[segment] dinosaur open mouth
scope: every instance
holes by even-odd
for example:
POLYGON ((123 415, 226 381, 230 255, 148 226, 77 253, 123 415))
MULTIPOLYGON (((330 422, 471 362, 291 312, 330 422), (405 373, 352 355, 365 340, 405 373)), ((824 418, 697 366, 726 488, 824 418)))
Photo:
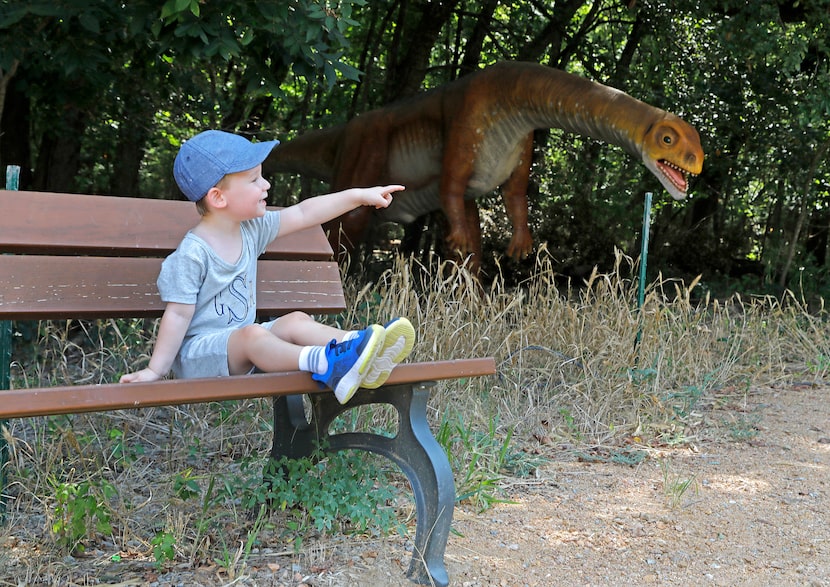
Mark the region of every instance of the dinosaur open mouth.
POLYGON ((693 174, 666 160, 662 159, 657 162, 657 167, 666 178, 679 190, 685 193, 688 187, 688 179, 693 174))

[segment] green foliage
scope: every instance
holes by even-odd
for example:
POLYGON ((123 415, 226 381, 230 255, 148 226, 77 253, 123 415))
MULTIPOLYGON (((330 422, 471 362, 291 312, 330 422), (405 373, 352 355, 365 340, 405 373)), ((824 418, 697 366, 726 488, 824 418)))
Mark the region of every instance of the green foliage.
POLYGON ((221 479, 222 487, 213 500, 236 500, 248 511, 258 511, 265 505, 286 513, 285 533, 298 549, 311 532, 325 534, 343 532, 388 534, 394 528, 401 530, 393 503, 396 497, 396 491, 387 472, 379 466, 373 457, 347 450, 330 453, 318 450, 309 457, 294 459, 283 458, 277 461, 270 461, 266 468, 264 484, 259 470, 251 468, 251 462, 244 463, 241 474, 221 479))
POLYGON ((358 71, 341 60, 349 42, 345 33, 351 27, 360 25, 351 16, 354 6, 364 5, 366 0, 353 0, 339 3, 335 9, 318 0, 295 0, 287 2, 237 3, 232 4, 204 3, 194 0, 169 0, 162 8, 159 20, 155 22, 152 29, 164 49, 199 60, 219 58, 232 63, 240 59, 243 67, 242 81, 249 92, 256 92, 263 81, 271 93, 280 94, 281 75, 272 75, 286 66, 310 80, 316 80, 320 71, 329 89, 336 82, 338 73, 356 81, 358 71))
MULTIPOLYGON (((267 478, 270 485, 269 495, 273 497, 273 506, 288 513, 287 531, 294 536, 295 547, 299 548, 303 539, 312 530, 325 534, 337 531, 366 532, 372 529, 384 535, 394 528, 401 530, 395 510, 391 505, 397 495, 387 474, 371 460, 350 451, 339 452, 324 456, 323 452, 301 459, 281 459, 270 466, 267 478)), ((260 494, 251 498, 262 499, 260 494)))
POLYGON ((699 483, 694 475, 687 477, 675 474, 672 470, 670 461, 662 458, 659 462, 663 477, 663 491, 668 501, 670 507, 674 509, 680 506, 684 497, 690 490, 696 495, 699 491, 699 483))
POLYGON ((113 531, 110 521, 113 512, 108 503, 116 494, 116 488, 109 482, 88 480, 79 483, 69 482, 53 482, 56 504, 54 511, 54 520, 51 527, 58 544, 72 552, 82 552, 86 549, 82 541, 100 534, 109 534, 113 531))
POLYGON ((808 359, 807 366, 810 372, 820 376, 830 371, 830 357, 820 353, 815 359, 808 359))
POLYGON ((201 494, 201 489, 197 478, 194 477, 192 469, 187 469, 182 473, 175 475, 173 479, 173 490, 176 496, 183 500, 187 500, 192 498, 197 497, 201 494))
POLYGON ((222 555, 215 561, 226 570, 231 577, 235 577, 242 572, 248 561, 252 550, 255 544, 258 544, 260 533, 266 525, 268 508, 265 504, 260 504, 258 511, 257 516, 252 526, 242 544, 238 549, 230 549, 224 537, 220 533, 220 540, 223 545, 222 555))
MULTIPOLYGON (((830 98, 824 89, 830 84, 830 1, 753 3, 685 0, 670 5, 656 0, 632 3, 569 2, 555 9, 536 2, 532 11, 522 2, 472 2, 452 11, 444 3, 350 0, 334 3, 312 0, 277 2, 134 1, 126 3, 36 0, 0 4, 0 109, 6 89, 24 96, 25 110, 6 113, 13 119, 31 117, 30 135, 4 139, 33 146, 32 160, 19 163, 46 176, 38 161, 51 161, 48 176, 64 185, 37 185, 41 189, 178 197, 170 175, 171 160, 182 139, 205 127, 220 127, 266 138, 289 138, 308 128, 332 125, 400 96, 446 83, 475 67, 503 59, 535 60, 615 86, 646 102, 682 116, 700 131, 706 155, 703 177, 693 183, 690 202, 671 202, 657 191, 651 267, 668 269, 687 279, 705 271, 710 282, 752 268, 765 274, 763 284, 735 277, 731 288, 792 287, 806 266, 817 292, 827 294, 827 244, 820 235, 827 222, 830 98)), ((642 165, 618 149, 559 132, 538 132, 532 179, 530 220, 537 242, 548 242, 563 272, 578 275, 584 267, 610 268, 613 247, 635 253, 641 193, 660 188, 642 165)), ((486 250, 502 253, 511 230, 498 193, 481 200, 486 250)), ((293 200, 298 180, 281 176, 275 180, 275 204, 293 200)))
POLYGON ((525 476, 544 462, 542 458, 512 449, 513 429, 502 434, 497 417, 492 418, 486 431, 475 430, 466 423, 463 415, 456 411, 447 411, 442 418, 435 436, 447 454, 454 472, 457 486, 457 501, 470 503, 479 511, 483 511, 498 503, 506 502, 501 496, 500 482, 506 474, 525 476))
POLYGON ((159 569, 163 567, 165 563, 174 561, 176 556, 175 549, 175 536, 169 532, 159 532, 150 541, 156 566, 159 569))
POLYGON ((734 420, 729 426, 729 432, 730 436, 734 441, 743 442, 749 441, 753 439, 758 435, 759 431, 758 425, 761 418, 757 416, 743 417, 743 416, 734 420))
POLYGON ((567 407, 561 407, 559 410, 559 414, 563 421, 565 426, 564 427, 568 434, 576 440, 581 442, 582 438, 582 435, 575 418, 567 407))
POLYGON ((111 429, 108 433, 111 449, 111 456, 118 461, 120 461, 124 464, 128 464, 136 460, 140 455, 144 454, 144 447, 139 443, 132 442, 126 438, 123 430, 117 429, 111 429))

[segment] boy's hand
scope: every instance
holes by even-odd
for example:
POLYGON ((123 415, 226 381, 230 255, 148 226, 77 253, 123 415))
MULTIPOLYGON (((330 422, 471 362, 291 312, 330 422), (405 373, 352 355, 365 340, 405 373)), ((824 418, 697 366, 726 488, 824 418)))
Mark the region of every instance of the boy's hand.
POLYGON ((373 203, 369 203, 366 205, 373 205, 377 209, 389 207, 393 199, 392 192, 401 191, 405 189, 403 185, 389 185, 387 186, 379 186, 375 188, 370 188, 366 191, 370 193, 366 194, 373 198, 375 197, 375 192, 379 190, 379 195, 382 200, 373 203))
POLYGON ((283 236, 313 226, 323 224, 361 207, 387 208, 392 202, 394 192, 405 190, 404 186, 394 184, 390 185, 369 187, 355 187, 307 199, 281 210, 279 235, 283 236))
POLYGON ((119 383, 153 382, 161 379, 161 376, 148 368, 132 373, 123 375, 120 379, 119 383))

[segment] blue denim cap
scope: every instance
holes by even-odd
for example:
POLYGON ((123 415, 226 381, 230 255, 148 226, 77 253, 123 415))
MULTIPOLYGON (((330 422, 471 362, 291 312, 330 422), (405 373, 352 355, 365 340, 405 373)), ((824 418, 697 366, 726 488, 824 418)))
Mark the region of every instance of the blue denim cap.
POLYGON ((174 177, 179 187, 188 199, 194 202, 201 200, 225 175, 251 169, 262 163, 279 141, 276 140, 254 143, 241 136, 217 130, 207 130, 186 141, 179 150, 174 162, 174 177))

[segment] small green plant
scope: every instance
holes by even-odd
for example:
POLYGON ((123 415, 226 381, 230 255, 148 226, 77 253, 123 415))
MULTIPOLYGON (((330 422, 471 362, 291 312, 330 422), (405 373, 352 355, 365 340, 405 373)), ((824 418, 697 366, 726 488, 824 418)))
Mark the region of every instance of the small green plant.
MULTIPOLYGON (((189 561, 192 565, 198 556, 199 550, 202 544, 203 537, 211 531, 211 528, 216 527, 220 520, 225 519, 230 515, 222 503, 222 500, 215 495, 216 476, 210 475, 207 486, 202 497, 199 515, 195 520, 194 526, 196 533, 195 537, 191 542, 192 546, 189 556, 189 561), (214 506, 218 506, 219 513, 213 514, 214 506)), ((187 487, 191 481, 195 482, 195 479, 189 477, 189 469, 183 477, 189 480, 183 485, 187 487)), ((191 493, 193 489, 185 489, 186 493, 191 493)), ((189 497, 195 497, 195 495, 189 495, 189 497)), ((222 532, 218 536, 223 536, 222 532)))
POLYGON ((617 464, 632 466, 638 465, 644 462, 647 457, 647 453, 645 451, 636 449, 624 448, 624 449, 612 451, 610 457, 610 461, 617 464))
POLYGON ((807 367, 811 374, 822 375, 826 373, 830 370, 830 357, 820 353, 816 359, 807 359, 807 367))
POLYGON ((221 479, 222 487, 215 498, 238 501, 246 510, 262 512, 262 506, 268 506, 285 512, 289 515, 285 525, 286 533, 297 549, 301 547, 304 538, 312 531, 327 534, 335 532, 366 532, 372 530, 380 534, 388 534, 393 528, 403 531, 394 508, 389 505, 396 499, 396 491, 387 473, 373 456, 351 451, 329 453, 318 448, 311 456, 295 459, 283 458, 267 463, 263 481, 261 469, 253 469, 252 462, 244 462, 238 475, 221 479))
POLYGON ((221 533, 219 536, 222 543, 222 552, 220 557, 214 561, 224 569, 228 575, 229 579, 233 580, 240 576, 244 572, 252 550, 255 545, 259 543, 259 536, 268 521, 268 506, 264 504, 260 504, 256 519, 252 527, 248 532, 245 540, 241 542, 238 548, 234 551, 230 550, 227 543, 221 533))
POLYGON ((582 434, 576 421, 570 410, 565 407, 559 408, 559 414, 562 418, 565 424, 565 428, 569 434, 575 441, 582 441, 582 434))
POLYGON ((511 451, 512 428, 501 439, 497 417, 491 420, 486 432, 471 430, 465 423, 460 413, 445 414, 436 434, 436 438, 447 454, 457 479, 457 502, 469 501, 480 511, 484 511, 496 504, 507 502, 498 495, 502 492, 498 484, 505 474, 526 475, 542 463, 541 458, 522 452, 511 451))
POLYGON ((183 472, 174 476, 173 481, 173 490, 177 497, 183 500, 187 500, 200 495, 201 491, 198 481, 193 475, 192 469, 188 469, 183 472))
POLYGON ((665 400, 673 410, 674 414, 678 419, 682 420, 688 417, 695 408, 703 394, 703 388, 696 385, 686 385, 679 391, 671 392, 666 395, 665 400))
POLYGON ((115 487, 107 481, 96 482, 89 480, 78 483, 54 483, 56 503, 54 514, 55 520, 52 525, 52 530, 59 545, 73 552, 82 552, 86 549, 82 541, 97 534, 109 534, 113 531, 110 522, 112 513, 108 501, 117 494, 115 487))
POLYGON ((159 532, 151 539, 150 543, 153 548, 153 555, 155 560, 155 564, 158 569, 162 568, 166 562, 171 562, 175 560, 175 538, 173 534, 169 532, 159 532))
POLYGON ((740 442, 745 442, 751 440, 757 436, 759 432, 758 424, 760 420, 760 416, 745 417, 741 416, 729 426, 730 437, 735 441, 740 442))
POLYGON ((663 491, 672 509, 679 507, 682 502, 684 495, 691 489, 696 496, 699 489, 696 477, 693 475, 687 478, 680 476, 674 475, 671 470, 671 463, 666 459, 660 459, 660 465, 663 477, 663 491))
POLYGON ((115 460, 128 464, 134 462, 138 456, 144 454, 144 447, 140 444, 132 443, 127 440, 123 431, 119 429, 111 429, 108 433, 109 440, 112 444, 111 455, 115 460))
POLYGON ((377 460, 351 451, 328 454, 318 451, 310 457, 298 459, 281 459, 275 463, 274 474, 268 477, 275 500, 273 505, 290 514, 289 528, 294 535, 294 548, 300 548, 303 538, 311 529, 327 534, 337 531, 351 531, 361 533, 373 528, 382 534, 387 534, 394 528, 402 529, 397 519, 395 509, 389 506, 395 499, 396 493, 385 471, 377 464, 377 460))

